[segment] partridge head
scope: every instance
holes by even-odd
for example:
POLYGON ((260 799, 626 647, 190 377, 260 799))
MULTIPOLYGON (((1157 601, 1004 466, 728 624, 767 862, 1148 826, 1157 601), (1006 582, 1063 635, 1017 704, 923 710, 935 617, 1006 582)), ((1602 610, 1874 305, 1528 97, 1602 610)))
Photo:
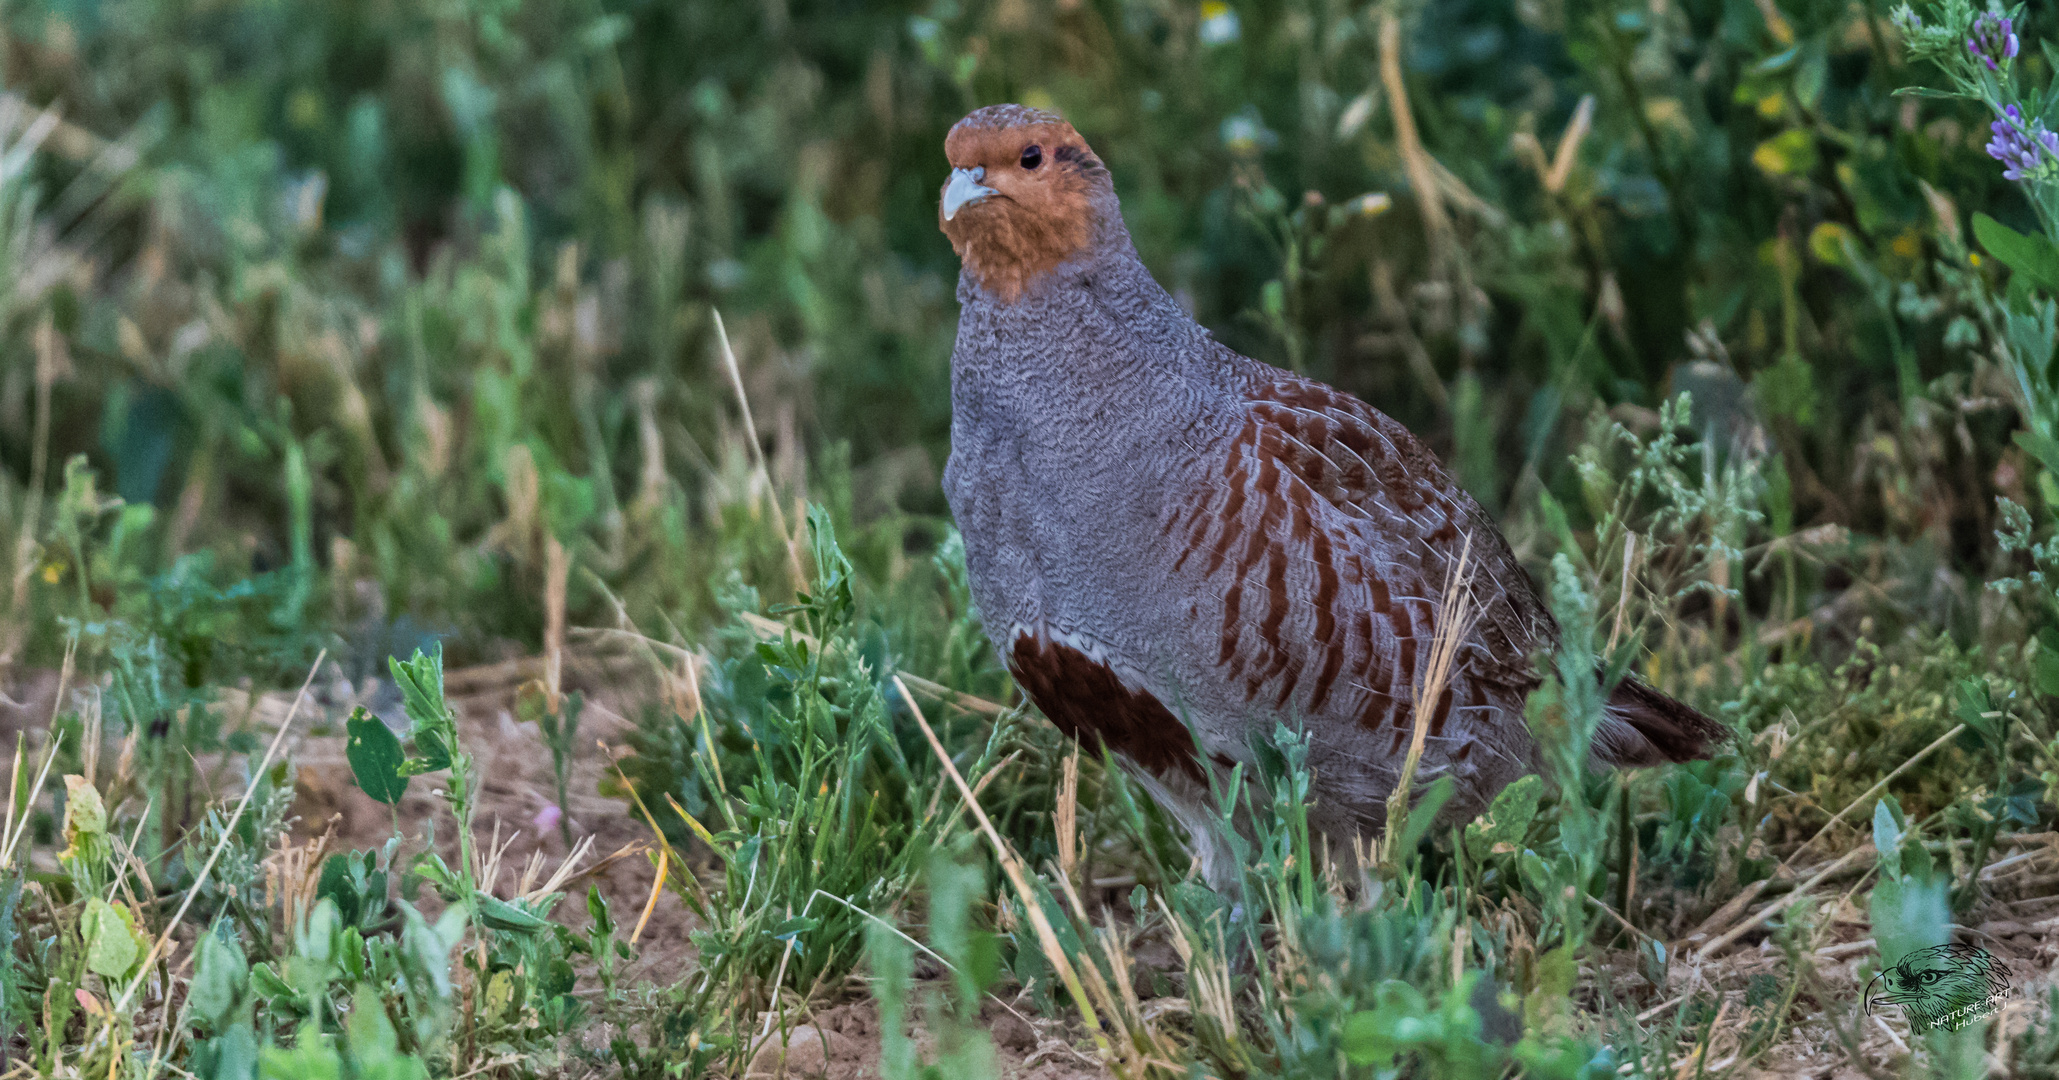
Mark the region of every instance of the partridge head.
MULTIPOLYGON (((1313 776, 1311 819, 1344 852, 1355 837, 1376 835, 1421 711, 1425 736, 1418 783, 1449 775, 1456 788, 1445 814, 1468 817, 1536 763, 1523 702, 1538 681, 1532 657, 1556 644, 1558 630, 1494 524, 1407 429, 1350 394, 1233 353, 1193 320, 1154 280, 1131 244, 1106 167, 1074 128, 1051 112, 1004 104, 975 111, 950 130, 939 223, 961 258, 961 317, 952 366, 952 450, 944 485, 964 540, 969 579, 987 633, 1027 694, 1058 727, 1097 750, 1105 746, 1194 836, 1209 880, 1223 888, 1235 875, 1211 802, 1211 776, 1248 761, 1283 723, 1305 732, 1313 776), (1432 660, 1440 622, 1449 613, 1448 658, 1432 660), (1446 595, 1467 594, 1471 616, 1444 611, 1446 595)), ((1596 765, 1643 765, 1702 757, 1724 729, 1703 715, 1633 679, 1615 688, 1591 752, 1596 765)))

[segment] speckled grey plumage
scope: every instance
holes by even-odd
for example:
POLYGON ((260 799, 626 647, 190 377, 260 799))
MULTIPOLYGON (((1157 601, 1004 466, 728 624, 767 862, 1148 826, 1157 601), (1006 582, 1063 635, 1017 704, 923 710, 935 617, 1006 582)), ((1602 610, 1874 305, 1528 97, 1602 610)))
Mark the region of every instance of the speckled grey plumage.
MULTIPOLYGON (((1070 645, 1168 706, 1190 728, 1205 770, 1253 759, 1252 740, 1269 738, 1277 721, 1306 725, 1315 780, 1314 821, 1341 851, 1354 835, 1376 836, 1405 748, 1412 689, 1427 663, 1436 607, 1465 535, 1471 535, 1472 587, 1480 616, 1459 653, 1450 713, 1426 747, 1418 782, 1449 774, 1457 785, 1447 816, 1477 814, 1501 787, 1532 768, 1534 746, 1522 718, 1523 699, 1536 683, 1529 657, 1556 641, 1556 628, 1493 523, 1401 426, 1342 393, 1230 352, 1175 304, 1140 261, 1102 173, 1092 244, 1009 304, 961 276, 961 318, 952 366, 952 451, 943 484, 964 539, 969 578, 987 633, 1006 659, 1021 634, 1070 645)), ((1132 769, 1196 836, 1212 883, 1230 879, 1204 785, 1182 770, 1132 769)), ((1661 759, 1635 727, 1612 715, 1597 739, 1597 759, 1641 764, 1661 759)))

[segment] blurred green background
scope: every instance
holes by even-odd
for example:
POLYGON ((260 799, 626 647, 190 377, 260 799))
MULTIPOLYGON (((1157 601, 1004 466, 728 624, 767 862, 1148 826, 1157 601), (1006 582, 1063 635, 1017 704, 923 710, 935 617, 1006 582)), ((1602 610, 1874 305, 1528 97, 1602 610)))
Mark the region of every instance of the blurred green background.
POLYGON ((801 496, 828 503, 866 567, 924 571, 942 524, 956 261, 934 222, 945 130, 972 107, 1010 100, 1063 110, 1107 160, 1144 259, 1196 316, 1240 351, 1335 382, 1421 431, 1534 559, 1557 523, 1587 527, 1573 449, 1598 413, 1649 428, 1669 394, 1692 389, 1711 453, 1752 457, 1767 479, 1759 544, 1829 524, 1847 528, 1835 559, 1795 561, 1744 600, 1755 612, 1797 619, 1867 578, 1864 613, 1979 636, 2023 632, 1978 587, 1995 570, 1994 495, 2042 502, 2011 433, 2019 410, 1970 292, 1983 267, 1960 234, 1973 208, 2029 229, 2031 209, 1981 150, 1987 119, 1974 106, 1892 94, 1921 79, 1879 0, 1462 0, 1425 5, 1082 0, 905 3, 586 0, 17 0, 0 13, 7 93, 0 121, 0 510, 12 605, 0 657, 55 662, 58 621, 116 607, 122 579, 172 572, 219 586, 277 570, 283 615, 452 632, 459 657, 541 635, 545 536, 572 551, 571 620, 609 621, 613 594, 640 620, 710 614, 723 580, 765 580, 785 564, 713 327, 723 314, 789 530, 801 496))

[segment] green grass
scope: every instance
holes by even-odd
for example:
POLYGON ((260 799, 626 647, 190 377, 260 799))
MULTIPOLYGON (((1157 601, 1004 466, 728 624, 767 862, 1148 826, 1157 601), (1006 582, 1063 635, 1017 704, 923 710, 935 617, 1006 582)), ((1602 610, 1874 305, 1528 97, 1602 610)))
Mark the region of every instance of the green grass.
POLYGON ((0 854, 0 1043, 17 1075, 103 1077, 730 1076, 835 1009, 876 1009, 886 1076, 980 1077, 1024 1054, 987 1028, 1020 1022, 1047 1059, 1134 1077, 1723 1076, 1851 1068, 1875 1076, 2059 1075, 2046 929, 2059 875, 2043 840, 2059 823, 2059 302, 2059 156, 2010 179, 1983 148, 1999 110, 2058 127, 2049 10, 2013 13, 2020 52, 1991 68, 1965 48, 1982 13, 1958 0, 1910 11, 1821 0, 1206 4, 1092 0, 855 4, 494 0, 409 4, 34 0, 0 15, 0 688, 27 710, 0 854), (1355 862, 1314 847, 1302 737, 1288 724, 1223 798, 1242 807, 1243 885, 1234 902, 1200 886, 1177 828, 1117 768, 1073 748, 1023 703, 982 636, 943 496, 956 261, 934 224, 943 131, 966 110, 1006 99, 1063 109, 1107 160, 1146 263, 1226 343, 1356 392, 1421 432, 1501 523, 1568 633, 1528 711, 1544 768, 1473 823, 1434 824, 1435 783, 1355 862), (1856 990, 1889 960, 1950 938, 2014 958, 2027 1018, 1927 1034, 1865 1015, 1856 990), (1710 761, 1610 777, 1584 771, 1595 667, 1638 674, 1723 719, 1737 736, 1710 761), (555 821, 535 875, 504 869, 486 780, 446 688, 539 656, 504 682, 555 821), (594 799, 635 820, 692 927, 662 970, 634 962, 643 901, 576 881, 594 799), (350 850, 307 849, 305 732, 335 741, 394 836, 350 850), (567 656, 607 653, 620 684, 567 689, 567 656), (339 679, 367 688, 392 723, 337 707, 339 679))

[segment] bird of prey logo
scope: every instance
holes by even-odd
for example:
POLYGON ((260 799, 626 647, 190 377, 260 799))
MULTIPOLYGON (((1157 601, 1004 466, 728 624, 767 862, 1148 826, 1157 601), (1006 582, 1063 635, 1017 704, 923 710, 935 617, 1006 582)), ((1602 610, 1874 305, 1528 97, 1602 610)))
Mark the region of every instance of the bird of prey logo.
POLYGON ((1875 1001, 1900 1004, 1916 1033, 1940 1028, 1951 1032, 1997 1011, 2010 986, 2005 969, 1991 954, 1974 946, 1952 943, 1916 950, 1873 978, 1867 986, 1866 1003, 1869 1014, 1875 1001), (1875 984, 1882 984, 1882 993, 1875 997, 1875 984))

